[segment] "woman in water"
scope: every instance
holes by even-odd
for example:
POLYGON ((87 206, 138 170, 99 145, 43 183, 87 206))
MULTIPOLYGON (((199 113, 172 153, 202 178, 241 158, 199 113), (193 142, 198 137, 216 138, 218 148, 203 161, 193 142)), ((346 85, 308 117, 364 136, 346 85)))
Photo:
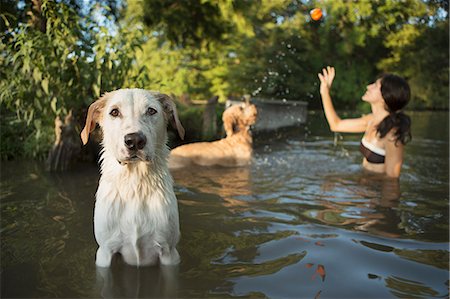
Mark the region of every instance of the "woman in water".
POLYGON ((398 178, 400 175, 403 158, 404 145, 411 139, 410 126, 410 118, 401 111, 410 100, 410 89, 408 84, 403 78, 391 74, 383 75, 373 83, 367 86, 367 90, 362 97, 363 101, 368 102, 371 106, 372 113, 359 118, 349 119, 341 119, 337 114, 333 106, 330 94, 330 89, 335 76, 335 69, 329 66, 318 74, 320 81, 320 91, 326 118, 329 124, 331 131, 336 132, 361 133, 365 132, 361 142, 360 149, 364 157, 363 162, 364 169, 378 173, 383 173, 390 177, 398 178))

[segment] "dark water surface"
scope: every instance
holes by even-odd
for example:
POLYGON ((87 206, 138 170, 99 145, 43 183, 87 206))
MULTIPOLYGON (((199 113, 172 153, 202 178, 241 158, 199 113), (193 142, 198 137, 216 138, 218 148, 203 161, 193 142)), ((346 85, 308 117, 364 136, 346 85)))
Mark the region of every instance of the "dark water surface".
POLYGON ((148 297, 217 298, 240 297, 303 298, 447 298, 449 293, 449 132, 448 113, 411 113, 413 124, 413 141, 406 146, 405 161, 400 183, 365 173, 361 170, 361 156, 358 150, 360 135, 334 135, 330 133, 321 113, 310 114, 307 126, 272 135, 255 136, 255 154, 252 166, 245 168, 191 168, 173 172, 179 204, 182 238, 178 247, 183 262, 177 267, 151 267, 139 269, 123 265, 119 259, 110 270, 97 270, 94 263, 97 246, 93 236, 93 217, 94 197, 99 176, 97 165, 79 165, 69 174, 47 175, 38 164, 26 162, 1 163, 1 297, 72 297, 148 297))

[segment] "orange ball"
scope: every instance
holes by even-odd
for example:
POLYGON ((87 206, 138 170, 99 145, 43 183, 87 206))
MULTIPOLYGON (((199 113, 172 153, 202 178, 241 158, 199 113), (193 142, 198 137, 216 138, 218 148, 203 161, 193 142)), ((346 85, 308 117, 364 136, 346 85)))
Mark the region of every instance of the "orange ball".
POLYGON ((310 14, 311 18, 315 21, 317 21, 321 19, 323 15, 322 10, 320 8, 316 8, 312 10, 311 9, 310 14))

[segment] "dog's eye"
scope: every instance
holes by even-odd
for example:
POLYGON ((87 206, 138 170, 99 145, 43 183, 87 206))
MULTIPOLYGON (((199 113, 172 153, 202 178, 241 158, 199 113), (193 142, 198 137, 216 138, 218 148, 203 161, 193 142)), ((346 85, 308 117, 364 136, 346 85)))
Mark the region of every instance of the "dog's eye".
POLYGON ((146 114, 149 115, 153 115, 157 113, 157 111, 153 108, 149 107, 147 110, 146 114))
POLYGON ((111 109, 110 115, 113 117, 118 117, 120 114, 119 110, 116 108, 112 110, 111 109))

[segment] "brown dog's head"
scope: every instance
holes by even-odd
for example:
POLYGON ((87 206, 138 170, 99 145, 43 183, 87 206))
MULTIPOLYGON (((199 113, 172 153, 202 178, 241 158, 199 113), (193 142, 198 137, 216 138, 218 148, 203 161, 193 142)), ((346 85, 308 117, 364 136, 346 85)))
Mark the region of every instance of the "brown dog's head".
POLYGON ((248 131, 248 130, 252 125, 256 123, 257 117, 257 110, 255 105, 248 102, 241 103, 238 110, 233 110, 233 115, 234 113, 233 119, 234 123, 232 124, 233 128, 233 132, 235 133, 243 131, 248 131))
POLYGON ((242 121, 245 126, 250 126, 256 123, 257 117, 257 110, 255 105, 247 102, 242 105, 242 121))

